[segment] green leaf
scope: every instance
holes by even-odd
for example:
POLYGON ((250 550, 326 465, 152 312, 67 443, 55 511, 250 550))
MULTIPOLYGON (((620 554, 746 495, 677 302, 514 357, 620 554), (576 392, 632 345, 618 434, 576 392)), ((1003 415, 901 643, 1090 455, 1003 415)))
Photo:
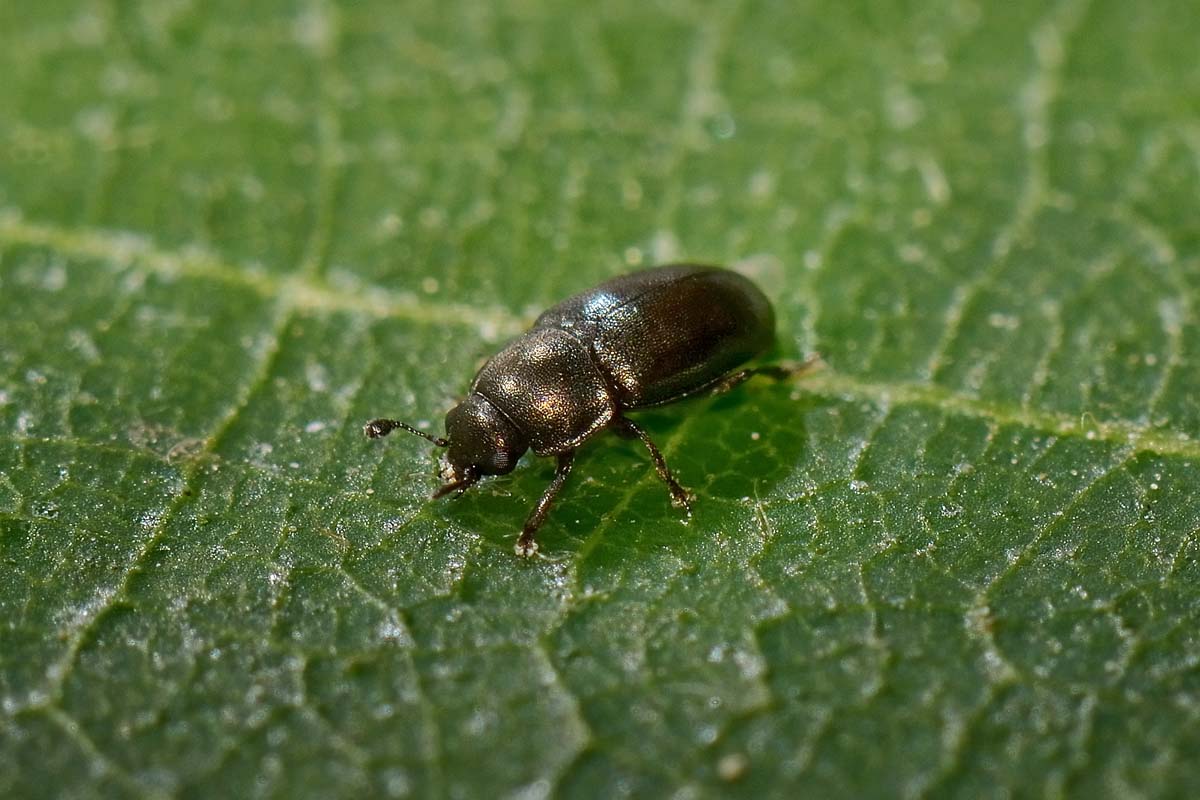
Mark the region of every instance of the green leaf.
POLYGON ((0 795, 13 796, 618 796, 1196 796, 1200 791, 1200 332, 1196 308, 1200 277, 1200 20, 1193 2, 934 3, 460 2, 51 2, 0 9, 0 665, 0 795), (524 563, 511 552, 518 526, 554 468, 538 458, 452 502, 429 502, 437 468, 430 446, 412 437, 364 440, 362 422, 392 414, 437 429, 479 362, 551 302, 631 267, 678 259, 728 263, 757 279, 778 305, 781 358, 820 352, 827 367, 794 385, 755 380, 734 392, 641 415, 697 502, 690 522, 673 510, 640 445, 606 436, 589 445, 540 539, 545 559, 524 563))

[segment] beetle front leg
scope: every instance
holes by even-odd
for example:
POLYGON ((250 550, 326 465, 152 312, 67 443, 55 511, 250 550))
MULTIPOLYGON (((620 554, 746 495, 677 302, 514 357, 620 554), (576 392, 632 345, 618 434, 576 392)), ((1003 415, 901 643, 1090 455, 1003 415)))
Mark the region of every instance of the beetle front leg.
POLYGON ((565 483, 571 471, 574 457, 574 450, 570 450, 558 455, 556 474, 543 492, 537 503, 525 522, 520 536, 515 547, 516 554, 525 557, 533 556, 538 550, 538 545, 534 539, 536 533, 543 523, 553 502, 565 483))
POLYGON ((649 451, 659 478, 666 484, 670 492, 673 506, 684 508, 689 516, 691 512, 690 502, 692 498, 691 493, 678 483, 667 465, 661 452, 643 429, 627 418, 621 417, 614 421, 613 426, 614 431, 625 438, 639 438, 649 451))
POLYGON ((805 374, 819 367, 822 363, 819 356, 814 355, 801 362, 787 362, 776 365, 769 365, 746 369, 730 374, 713 384, 711 392, 715 394, 721 394, 726 392, 757 375, 762 375, 777 380, 781 380, 805 374))

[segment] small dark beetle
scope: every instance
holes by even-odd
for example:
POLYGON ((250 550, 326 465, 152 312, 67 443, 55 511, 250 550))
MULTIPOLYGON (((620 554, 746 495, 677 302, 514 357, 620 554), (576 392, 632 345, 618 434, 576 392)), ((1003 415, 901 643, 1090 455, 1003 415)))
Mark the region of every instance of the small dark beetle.
POLYGON ((673 505, 690 510, 688 492, 676 481, 655 443, 624 413, 673 402, 704 391, 725 392, 759 373, 781 379, 801 372, 815 362, 736 369, 768 349, 774 341, 774 313, 768 300, 752 282, 737 273, 718 268, 684 264, 659 267, 618 277, 570 298, 541 314, 530 330, 510 343, 479 370, 465 399, 445 416, 447 438, 435 437, 396 420, 378 419, 365 424, 364 434, 375 439, 400 428, 448 449, 448 482, 435 492, 434 497, 463 492, 484 476, 509 473, 528 448, 540 456, 557 455, 557 472, 526 520, 515 548, 518 555, 531 556, 538 550, 534 537, 571 470, 576 448, 605 427, 625 438, 639 438, 647 446, 658 475, 670 489, 673 505))

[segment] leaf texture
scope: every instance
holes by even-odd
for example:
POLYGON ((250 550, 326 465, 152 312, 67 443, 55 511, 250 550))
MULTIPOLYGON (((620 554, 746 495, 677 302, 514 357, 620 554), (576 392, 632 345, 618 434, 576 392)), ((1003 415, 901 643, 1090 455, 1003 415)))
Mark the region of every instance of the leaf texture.
POLYGON ((1200 19, 1192 2, 981 3, 417 2, 143 2, 39 3, 0 9, 0 586, 0 793, 9 797, 329 797, 1196 796, 1200 789, 1200 395, 1197 290, 1200 286, 1200 19), (436 429, 478 364, 550 303, 628 268, 681 259, 729 264, 754 277, 777 303, 781 358, 820 352, 827 367, 793 386, 754 381, 734 392, 641 415, 697 503, 683 522, 638 445, 607 436, 588 447, 540 539, 548 558, 524 564, 511 554, 514 535, 553 467, 535 459, 453 503, 428 502, 437 465, 419 439, 364 440, 362 421, 393 414, 436 429))

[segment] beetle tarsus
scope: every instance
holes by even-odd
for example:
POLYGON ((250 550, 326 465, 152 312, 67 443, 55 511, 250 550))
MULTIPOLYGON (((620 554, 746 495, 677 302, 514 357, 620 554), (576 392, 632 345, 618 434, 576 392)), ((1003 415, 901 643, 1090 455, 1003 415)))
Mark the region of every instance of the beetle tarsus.
POLYGON ((528 537, 523 533, 514 547, 514 551, 518 556, 528 558, 535 556, 538 552, 539 546, 532 536, 528 537))
POLYGON ((690 517, 692 512, 691 502, 695 497, 694 493, 677 483, 669 487, 671 492, 672 498, 671 502, 674 507, 683 509, 686 516, 690 517))

